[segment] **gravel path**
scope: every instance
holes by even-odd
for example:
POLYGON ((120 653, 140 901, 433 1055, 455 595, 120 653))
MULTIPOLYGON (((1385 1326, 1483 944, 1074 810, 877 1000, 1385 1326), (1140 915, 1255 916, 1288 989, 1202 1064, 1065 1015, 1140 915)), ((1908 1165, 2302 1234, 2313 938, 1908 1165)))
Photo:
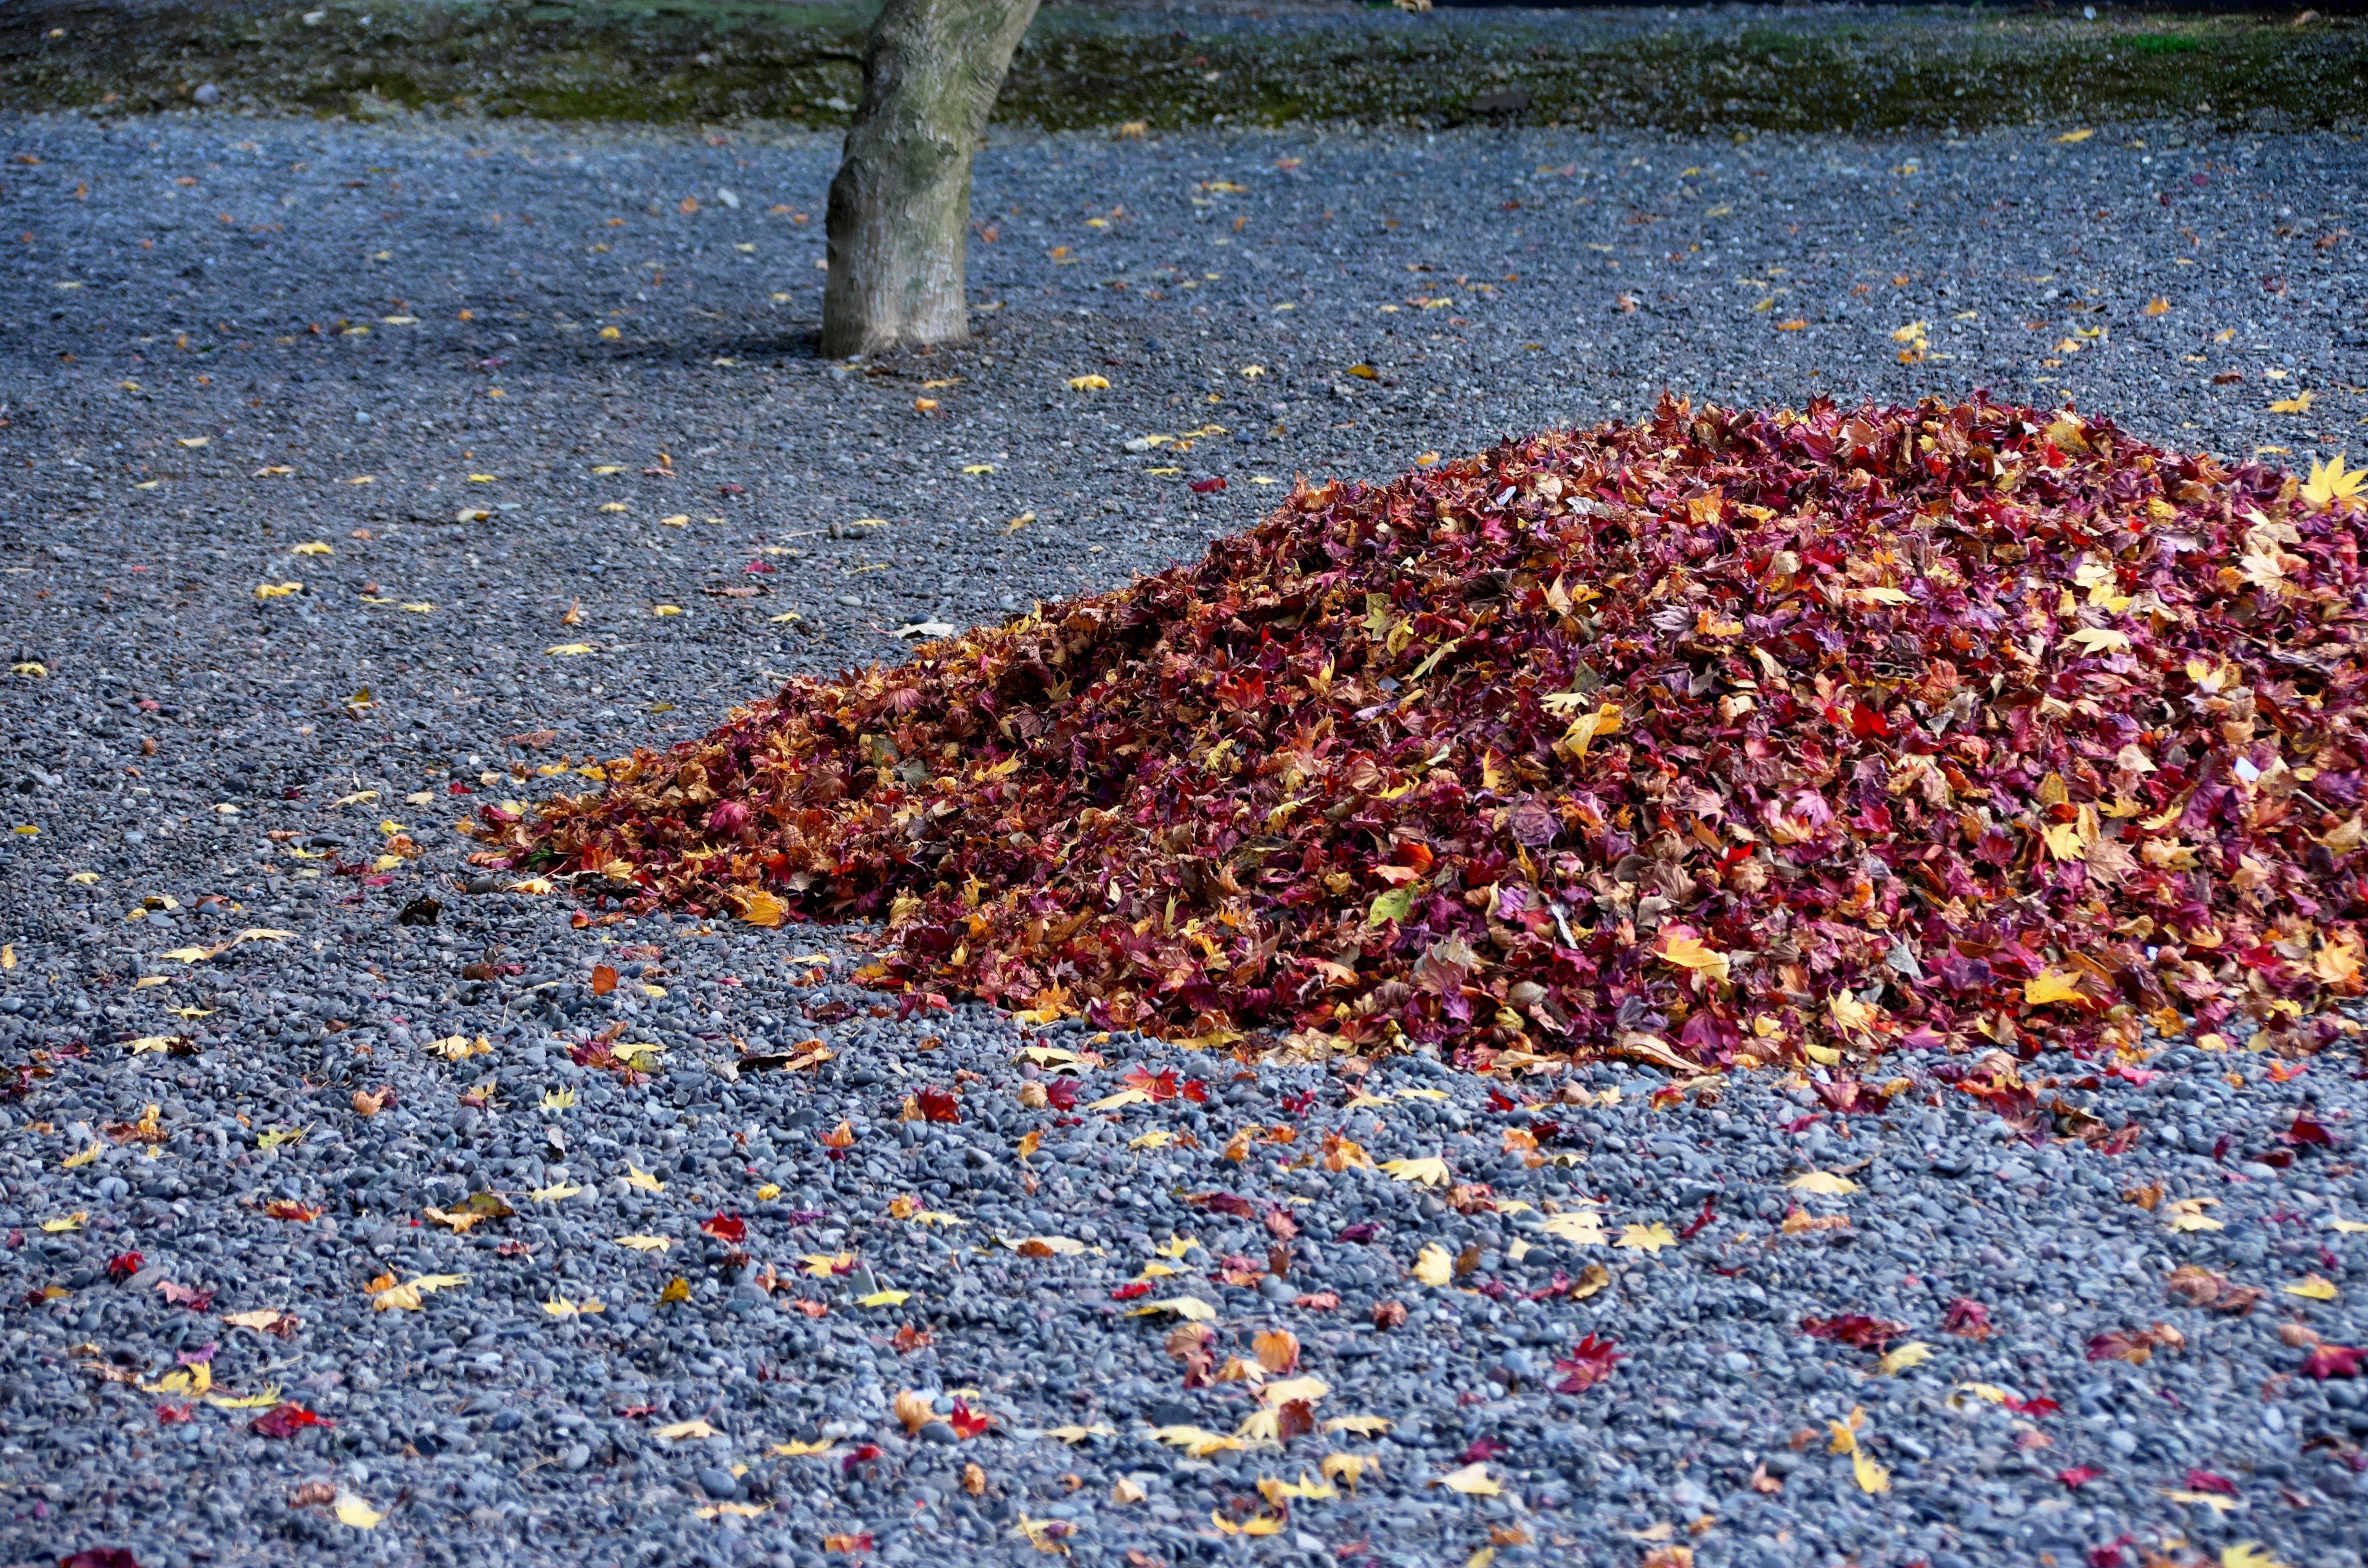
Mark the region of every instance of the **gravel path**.
POLYGON ((283 1561, 818 1563, 948 1561, 1465 1562, 1766 1564, 2188 1562, 2244 1540, 2315 1568, 2362 1562, 2362 1381, 2305 1375, 2310 1343, 2368 1340, 2357 1036, 2280 1081, 2268 1057, 2178 1043, 2139 1070, 2040 1056, 2022 1127, 1956 1085, 1978 1056, 1904 1052, 1881 1090, 1757 1078, 1653 1107, 1661 1081, 1627 1068, 1491 1084, 1402 1059, 1357 1079, 957 1010, 905 1022, 851 983, 861 932, 571 921, 571 905, 480 878, 452 826, 480 800, 549 793, 568 764, 699 729, 782 675, 895 656, 902 625, 979 620, 1171 560, 1252 517, 1299 473, 1376 476, 1521 428, 1636 412, 1663 388, 1724 401, 2070 392, 2150 438, 2233 451, 2341 446, 2364 406, 2355 142, 2187 140, 2168 128, 1891 144, 1516 136, 1009 140, 981 161, 973 348, 862 367, 813 359, 828 145, 228 119, 6 123, 0 323, 6 682, 0 993, 0 1561, 128 1546, 141 1564, 283 1561), (1155 1426, 1230 1435, 1264 1407, 1258 1378, 1222 1375, 1273 1329, 1292 1332, 1313 1420, 1379 1419, 1197 1454, 1155 1426), (1341 1164, 1338 1134, 1379 1162, 1443 1155, 1458 1191, 1341 1164), (2268 1292, 2241 1314, 2167 1290, 2182 1267, 2268 1292), (572 1059, 599 1033, 652 1047, 641 1083, 572 1059), (1213 1312, 1203 1346, 1132 1308, 1190 1298, 1213 1312), (1624 1358, 1573 1392, 1574 1348, 1591 1333, 1624 1358), (1787 1187, 1809 1170, 1846 1174, 1854 1194, 1787 1187), (740 1045, 788 1060, 734 1076, 740 1045))

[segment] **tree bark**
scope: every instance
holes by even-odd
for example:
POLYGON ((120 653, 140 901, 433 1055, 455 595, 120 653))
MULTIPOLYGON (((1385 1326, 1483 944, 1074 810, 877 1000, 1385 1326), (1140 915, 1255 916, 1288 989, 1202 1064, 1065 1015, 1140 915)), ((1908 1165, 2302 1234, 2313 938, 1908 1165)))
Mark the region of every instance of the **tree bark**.
POLYGON ((889 0, 869 33, 862 98, 845 142, 841 167, 830 187, 827 214, 828 256, 822 353, 837 358, 904 347, 962 342, 968 338, 964 275, 973 153, 1039 0, 889 0))

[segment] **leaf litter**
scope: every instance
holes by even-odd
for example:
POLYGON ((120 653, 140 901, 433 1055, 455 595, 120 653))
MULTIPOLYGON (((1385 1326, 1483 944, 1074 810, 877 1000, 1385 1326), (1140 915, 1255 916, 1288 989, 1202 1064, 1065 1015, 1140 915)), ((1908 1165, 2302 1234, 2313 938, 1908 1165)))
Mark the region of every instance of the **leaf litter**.
POLYGON ((1216 542, 1201 562, 921 647, 906 664, 793 682, 703 738, 613 761, 602 791, 481 818, 486 861, 526 864, 598 895, 753 919, 880 918, 890 942, 858 978, 918 1001, 945 994, 1210 1044, 1257 1033, 1317 1054, 1431 1047, 1462 1064, 1626 1053, 1677 1071, 1869 1058, 1896 1048, 2049 1036, 2078 1048, 2135 1044, 2142 1027, 2210 1030, 2244 1007, 2311 1051, 2314 1011, 2361 988, 2363 819, 2357 494, 2274 470, 2148 447, 2093 415, 1991 403, 1738 413, 1666 398, 1649 421, 1532 437, 1380 484, 1302 485, 1256 529, 1216 542))

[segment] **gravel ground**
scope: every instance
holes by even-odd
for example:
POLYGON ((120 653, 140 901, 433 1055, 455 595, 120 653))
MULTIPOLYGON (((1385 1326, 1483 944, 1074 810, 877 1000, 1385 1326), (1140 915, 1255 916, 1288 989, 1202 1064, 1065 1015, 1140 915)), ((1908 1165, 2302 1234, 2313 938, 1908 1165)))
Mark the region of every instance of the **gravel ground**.
POLYGON ((2362 1382, 2301 1375, 2308 1338, 2363 1340, 2356 1035, 2280 1082, 2266 1057, 2182 1043, 2118 1076, 2056 1054, 2021 1064, 2043 1108, 2029 1135, 1951 1083, 1975 1057, 1902 1053, 1887 1097, 1765 1076, 1653 1107, 1659 1081, 1627 1067, 1491 1084, 1402 1059, 1358 1078, 1022 1024, 973 1007, 903 1022, 850 983, 861 932, 718 929, 664 916, 577 926, 561 898, 503 890, 465 865, 464 799, 551 792, 566 763, 697 731, 781 675, 894 656, 901 625, 978 620, 1172 560, 1250 518, 1299 473, 1376 476, 1521 428, 1634 413, 1663 389, 1721 401, 2070 392, 2149 438, 2233 450, 2340 447, 2363 410, 2356 142, 2194 139, 2168 127, 1896 143, 1470 134, 1398 142, 1295 134, 1000 141, 980 165, 973 347, 854 367, 813 358, 827 144, 221 119, 6 124, 0 532, 8 630, 0 992, 0 1561, 127 1546, 142 1564, 308 1561, 812 1563, 871 1559, 1431 1563, 1693 1561, 1708 1565, 2189 1560, 2245 1540, 2316 1568, 2361 1563, 2362 1382), (1259 1404, 1256 1379, 1205 1383, 1167 1347, 1178 1297, 1207 1303, 1215 1369, 1277 1327, 1298 1335, 1315 1417, 1384 1420, 1194 1456, 1154 1426, 1232 1434, 1259 1404), (1333 1132, 1383 1160, 1443 1155, 1463 1194, 1322 1161, 1333 1132), (2185 1265, 2269 1292, 2242 1315, 2196 1308, 2164 1286, 2185 1265), (576 1065, 569 1049, 598 1033, 656 1047, 645 1083, 576 1065), (1890 1320, 1920 1365, 1802 1331, 1847 1313, 1890 1320), (1332 1453, 1378 1465, 1279 1514, 1256 1483, 1316 1481, 1332 1453), (1138 1066, 1206 1089, 1095 1112, 1138 1066), (1585 1334, 1618 1341, 1608 1381, 1557 1392, 1585 1334), (954 1091, 951 1122, 896 1119, 923 1089, 954 1091), (1830 1431, 1856 1410, 1871 1493, 1830 1431), (1854 1195, 1788 1188, 1806 1171, 1847 1172, 1854 1195), (933 1402, 915 1437, 891 1410, 904 1389, 933 1402), (260 1419, 268 1390, 323 1424, 260 1419), (741 1044, 791 1062, 734 1074, 741 1044), (1408 1274, 1435 1245, 1450 1286, 1408 1274))

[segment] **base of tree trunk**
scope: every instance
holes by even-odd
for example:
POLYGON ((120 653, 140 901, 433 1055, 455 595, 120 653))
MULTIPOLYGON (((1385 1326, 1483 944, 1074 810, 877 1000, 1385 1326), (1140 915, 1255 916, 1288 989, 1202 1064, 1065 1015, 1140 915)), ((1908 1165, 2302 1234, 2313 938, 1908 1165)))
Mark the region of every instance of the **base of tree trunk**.
POLYGON ((1018 43, 1034 14, 1038 0, 890 0, 874 25, 867 46, 864 92, 828 195, 828 256, 821 350, 834 358, 965 341, 968 335, 964 277, 973 155, 1018 43))

